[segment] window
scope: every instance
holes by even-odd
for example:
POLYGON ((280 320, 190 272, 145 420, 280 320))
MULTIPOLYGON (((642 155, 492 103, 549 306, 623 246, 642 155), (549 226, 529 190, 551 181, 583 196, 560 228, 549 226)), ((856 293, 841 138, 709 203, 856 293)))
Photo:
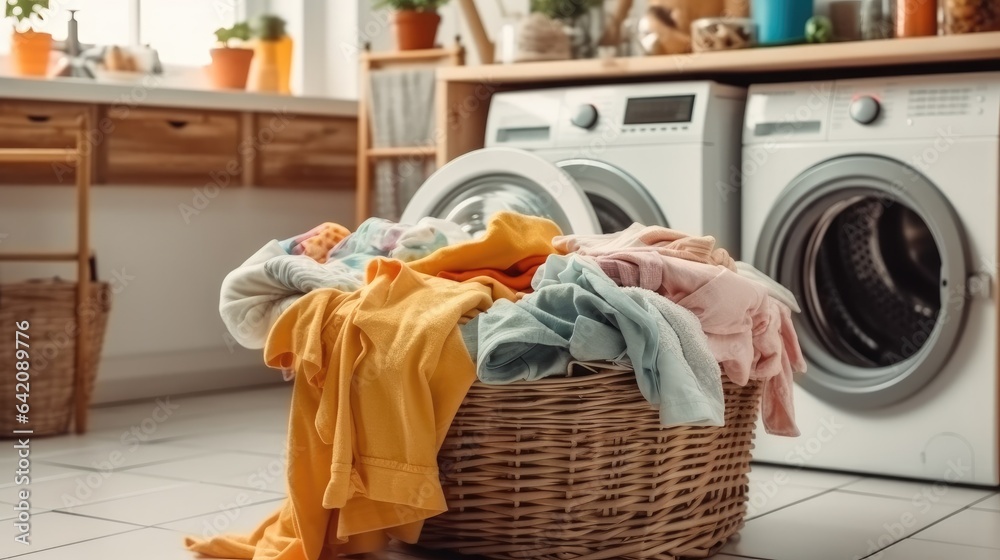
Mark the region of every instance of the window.
MULTIPOLYGON (((148 44, 159 51, 161 61, 165 64, 192 66, 200 66, 209 63, 209 52, 214 40, 214 30, 246 17, 245 0, 50 0, 50 15, 41 30, 48 32, 58 41, 66 39, 69 10, 77 10, 79 36, 82 43, 105 45, 148 44)), ((8 54, 12 24, 5 20, 0 25, 0 53, 8 54)))

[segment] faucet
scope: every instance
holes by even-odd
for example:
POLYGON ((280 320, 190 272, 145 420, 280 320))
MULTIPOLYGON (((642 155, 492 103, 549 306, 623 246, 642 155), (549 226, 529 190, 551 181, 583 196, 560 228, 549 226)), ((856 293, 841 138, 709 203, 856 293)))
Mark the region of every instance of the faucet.
POLYGON ((67 53, 60 60, 53 75, 61 77, 73 77, 94 79, 95 75, 85 63, 89 60, 101 60, 101 49, 97 49, 94 45, 84 45, 80 43, 78 33, 78 22, 75 18, 76 10, 69 10, 70 16, 68 23, 67 40, 55 42, 54 50, 61 51, 67 53))

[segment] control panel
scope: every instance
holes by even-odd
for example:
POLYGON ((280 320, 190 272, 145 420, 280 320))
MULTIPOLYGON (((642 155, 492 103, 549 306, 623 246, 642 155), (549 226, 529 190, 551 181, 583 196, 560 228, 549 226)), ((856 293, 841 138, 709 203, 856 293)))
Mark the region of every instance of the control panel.
POLYGON ((797 142, 832 140, 862 140, 986 136, 1000 136, 1000 72, 946 75, 893 77, 792 84, 772 84, 750 87, 744 126, 744 143, 797 142))
POLYGON ((741 106, 746 94, 745 89, 708 82, 672 82, 668 83, 581 87, 498 93, 493 98, 487 124, 486 146, 510 146, 528 149, 550 147, 577 147, 606 145, 655 144, 704 142, 711 118, 707 111, 714 98, 738 99, 741 106))

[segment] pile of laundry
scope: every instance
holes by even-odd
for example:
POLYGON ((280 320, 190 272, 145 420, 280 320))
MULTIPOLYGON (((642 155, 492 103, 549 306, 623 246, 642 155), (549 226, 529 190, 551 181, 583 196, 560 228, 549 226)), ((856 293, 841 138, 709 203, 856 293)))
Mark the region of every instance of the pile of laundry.
POLYGON ((448 510, 438 478, 436 455, 472 382, 502 384, 566 374, 573 362, 605 361, 633 368, 640 393, 659 411, 662 425, 724 426, 723 378, 741 386, 753 379, 763 382, 762 417, 768 433, 797 436, 792 399, 793 374, 806 370, 790 316, 799 309, 791 293, 746 263, 736 262, 710 237, 693 237, 662 227, 632 226, 622 232, 604 235, 563 235, 550 220, 504 212, 493 215, 484 234, 474 239, 453 223, 428 217, 411 226, 372 218, 352 233, 337 224, 325 224, 285 242, 272 241, 225 278, 219 308, 230 334, 243 346, 263 349, 265 363, 294 379, 288 450, 288 500, 252 534, 186 541, 189 549, 213 557, 300 560, 377 551, 394 539, 415 544, 424 520, 448 510))

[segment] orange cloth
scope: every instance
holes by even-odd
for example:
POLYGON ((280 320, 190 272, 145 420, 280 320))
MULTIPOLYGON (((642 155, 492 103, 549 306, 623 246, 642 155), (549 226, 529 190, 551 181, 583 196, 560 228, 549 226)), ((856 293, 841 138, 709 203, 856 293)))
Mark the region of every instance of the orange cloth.
POLYGON ((476 280, 493 288, 493 299, 517 300, 517 291, 530 291, 530 281, 538 267, 544 262, 548 255, 559 252, 553 247, 552 238, 562 235, 557 225, 550 220, 509 212, 499 212, 492 217, 483 236, 474 240, 442 248, 423 258, 409 263, 410 267, 419 272, 460 281, 476 280))
POLYGON ((296 375, 288 442, 307 451, 291 456, 288 467, 289 496, 280 512, 265 521, 255 533, 243 537, 223 536, 204 542, 188 540, 188 549, 210 556, 288 560, 317 560, 325 547, 332 555, 370 552, 383 548, 390 538, 416 543, 423 520, 447 510, 438 478, 436 455, 457 410, 477 375, 457 326, 460 320, 486 310, 492 303, 489 288, 476 282, 458 283, 418 273, 396 260, 376 259, 367 269, 368 285, 357 292, 346 293, 331 289, 315 291, 303 297, 281 316, 271 332, 264 355, 269 366, 294 369, 296 375))

